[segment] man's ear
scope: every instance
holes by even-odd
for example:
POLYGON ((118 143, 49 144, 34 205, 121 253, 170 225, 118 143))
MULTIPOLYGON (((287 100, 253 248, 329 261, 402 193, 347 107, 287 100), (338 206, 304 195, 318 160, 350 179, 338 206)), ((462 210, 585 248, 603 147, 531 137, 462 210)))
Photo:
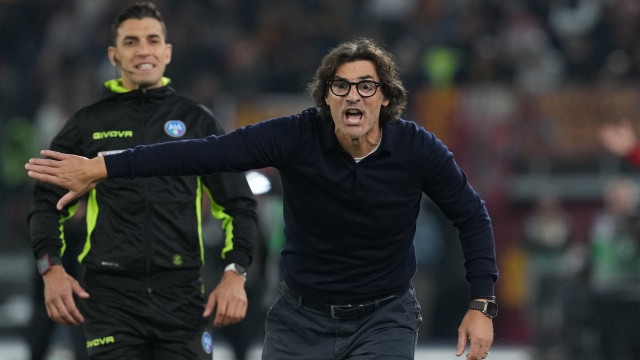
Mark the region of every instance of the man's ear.
POLYGON ((108 56, 110 61, 113 66, 120 67, 120 62, 117 56, 117 51, 115 47, 111 46, 108 49, 108 56))
POLYGON ((165 54, 166 64, 168 64, 171 62, 172 54, 172 45, 170 44, 166 44, 166 50, 165 54))

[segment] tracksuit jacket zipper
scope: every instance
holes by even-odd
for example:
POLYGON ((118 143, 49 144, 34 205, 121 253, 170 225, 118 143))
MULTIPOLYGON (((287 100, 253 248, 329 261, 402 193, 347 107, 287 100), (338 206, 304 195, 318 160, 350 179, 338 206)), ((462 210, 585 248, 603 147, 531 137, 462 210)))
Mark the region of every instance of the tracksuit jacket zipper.
MULTIPOLYGON (((150 277, 151 269, 151 258, 152 256, 150 226, 150 212, 149 189, 149 182, 144 180, 145 198, 145 232, 144 234, 146 242, 146 270, 147 292, 152 293, 151 281, 150 277)), ((141 112, 143 134, 142 139, 144 144, 147 144, 147 125, 148 119, 146 118, 145 107, 146 99, 147 95, 145 89, 142 91, 141 112)))

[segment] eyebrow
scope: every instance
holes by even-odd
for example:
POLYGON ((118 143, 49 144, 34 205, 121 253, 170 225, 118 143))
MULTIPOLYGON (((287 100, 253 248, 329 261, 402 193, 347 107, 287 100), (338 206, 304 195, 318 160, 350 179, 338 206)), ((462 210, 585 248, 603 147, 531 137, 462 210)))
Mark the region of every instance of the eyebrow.
MULTIPOLYGON (((141 38, 135 35, 128 35, 123 38, 122 42, 124 42, 128 40, 135 40, 137 41, 141 38)), ((155 39, 157 38, 161 38, 160 35, 156 34, 151 34, 146 36, 147 38, 151 38, 155 39)))
MULTIPOLYGON (((357 78, 360 80, 372 80, 375 78, 371 75, 367 74, 368 75, 364 75, 357 78)), ((334 75, 333 80, 339 80, 348 81, 347 79, 336 75, 334 75)))

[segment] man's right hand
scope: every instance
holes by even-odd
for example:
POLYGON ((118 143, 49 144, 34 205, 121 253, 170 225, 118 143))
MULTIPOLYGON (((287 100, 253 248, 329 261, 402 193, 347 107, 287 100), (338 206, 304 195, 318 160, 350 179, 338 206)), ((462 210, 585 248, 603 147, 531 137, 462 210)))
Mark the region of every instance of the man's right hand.
POLYGON ((54 265, 43 277, 45 288, 45 304, 48 316, 55 322, 65 325, 77 325, 85 320, 77 307, 73 298, 73 293, 77 294, 80 298, 85 299, 89 298, 89 294, 84 290, 74 278, 67 274, 62 266, 58 265, 54 265))
POLYGON ((37 180, 54 184, 70 191, 60 199, 57 205, 57 209, 60 210, 72 201, 93 189, 102 180, 106 179, 107 175, 106 167, 103 157, 98 157, 91 159, 75 155, 66 154, 49 150, 42 150, 40 154, 54 159, 47 159, 31 158, 24 168, 28 170, 28 176, 37 180))

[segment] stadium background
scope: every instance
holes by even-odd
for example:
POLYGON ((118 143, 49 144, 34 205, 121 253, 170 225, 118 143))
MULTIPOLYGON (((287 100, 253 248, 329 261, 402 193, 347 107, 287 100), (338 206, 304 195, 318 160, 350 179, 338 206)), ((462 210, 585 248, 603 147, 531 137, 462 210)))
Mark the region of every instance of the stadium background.
MULTIPOLYGON (((173 59, 166 73, 179 93, 212 107, 228 130, 274 116, 293 113, 313 105, 303 91, 323 55, 335 44, 359 36, 374 38, 395 55, 410 99, 403 118, 415 121, 437 135, 451 149, 477 191, 485 199, 493 221, 501 277, 497 285, 501 316, 495 319, 496 347, 535 350, 536 322, 531 313, 537 289, 530 284, 527 266, 530 255, 522 237, 525 223, 541 193, 553 190, 572 225, 571 248, 588 250, 593 219, 603 208, 603 190, 608 181, 622 175, 637 179, 637 171, 602 150, 596 137, 599 124, 627 117, 637 125, 640 119, 638 103, 640 66, 640 3, 634 0, 198 0, 180 1, 156 0, 168 26, 168 41, 173 45, 173 59)), ((131 0, 0 0, 0 334, 6 344, 19 342, 33 305, 30 301, 32 262, 26 223, 33 183, 27 178, 22 165, 47 144, 71 113, 99 98, 102 82, 118 76, 106 57, 111 19, 131 0)), ((457 327, 466 307, 467 290, 455 233, 435 210, 432 217, 443 226, 436 259, 431 259, 432 270, 425 275, 435 286, 426 346, 448 345, 453 355, 457 327)), ((588 311, 569 311, 565 305, 560 307, 561 324, 551 326, 560 358, 593 339, 588 311)), ((566 287, 581 286, 578 275, 566 287)), ((55 339, 64 347, 64 334, 55 339)))

